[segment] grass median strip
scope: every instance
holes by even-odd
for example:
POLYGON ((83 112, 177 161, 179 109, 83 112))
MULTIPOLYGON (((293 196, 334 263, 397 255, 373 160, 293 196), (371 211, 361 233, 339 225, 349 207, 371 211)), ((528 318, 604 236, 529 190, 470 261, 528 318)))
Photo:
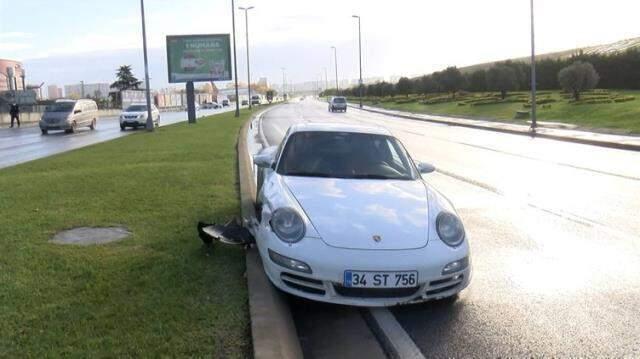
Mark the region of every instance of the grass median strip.
POLYGON ((250 113, 245 111, 239 121, 230 113, 199 120, 197 125, 180 124, 161 128, 153 134, 141 133, 18 166, 0 170, 0 357, 45 356, 111 357, 118 356, 188 356, 247 357, 251 350, 243 249, 217 245, 210 256, 202 249, 195 227, 198 220, 221 222, 239 214, 235 144, 239 128, 250 113), (64 246, 48 242, 57 231, 84 226, 124 226, 134 234, 126 241, 98 246, 64 246))

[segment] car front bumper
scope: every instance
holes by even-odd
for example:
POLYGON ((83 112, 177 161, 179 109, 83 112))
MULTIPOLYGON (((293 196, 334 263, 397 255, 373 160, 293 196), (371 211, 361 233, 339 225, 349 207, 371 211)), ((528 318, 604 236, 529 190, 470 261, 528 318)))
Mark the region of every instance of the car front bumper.
POLYGON ((68 130, 72 129, 72 125, 69 123, 65 121, 53 122, 49 122, 41 120, 39 122, 39 126, 41 130, 68 130))
POLYGON ((469 285, 471 277, 471 263, 461 271, 442 275, 443 267, 449 263, 469 256, 469 249, 466 240, 459 248, 451 248, 439 240, 432 240, 423 248, 407 250, 357 250, 338 248, 329 246, 320 239, 306 238, 298 243, 290 245, 279 240, 268 227, 261 225, 257 235, 257 241, 265 272, 273 284, 282 291, 298 296, 313 300, 338 304, 360 306, 392 306, 445 298, 457 294, 469 285), (345 270, 368 271, 418 271, 418 285, 410 288, 349 288, 342 285, 345 270), (290 258, 306 263, 311 269, 312 273, 305 273, 286 268, 273 262, 269 255, 269 250, 290 258))

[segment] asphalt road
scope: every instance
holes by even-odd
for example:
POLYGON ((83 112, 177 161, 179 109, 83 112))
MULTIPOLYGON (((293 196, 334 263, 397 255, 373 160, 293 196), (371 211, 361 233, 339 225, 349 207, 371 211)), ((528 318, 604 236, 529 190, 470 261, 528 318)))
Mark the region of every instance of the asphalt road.
MULTIPOLYGON (((640 222, 640 153, 441 125, 390 117, 351 109, 346 113, 328 113, 326 104, 313 100, 277 106, 263 117, 263 131, 270 144, 279 143, 288 127, 293 123, 328 121, 374 124, 386 127, 403 142, 414 159, 434 164, 439 171, 424 178, 451 199, 464 221, 472 249, 473 277, 470 286, 453 306, 431 303, 392 308, 392 314, 426 357, 567 356, 640 356, 640 222)), ((323 320, 354 314, 343 307, 322 305, 293 299, 292 309, 307 357, 323 357, 314 338, 324 343, 341 340, 323 320), (312 316, 314 305, 323 315, 312 316)))
MULTIPOLYGON (((129 128, 125 131, 120 130, 118 117, 103 117, 98 120, 97 129, 92 131, 84 127, 74 134, 66 134, 62 131, 52 131, 46 136, 42 135, 38 126, 25 126, 21 128, 0 128, 0 169, 25 162, 49 156, 127 135, 136 131, 129 128)), ((188 120, 185 110, 178 112, 161 112, 160 127, 188 120)), ((234 107, 228 107, 223 109, 198 111, 198 117, 201 117, 234 110, 234 107)))

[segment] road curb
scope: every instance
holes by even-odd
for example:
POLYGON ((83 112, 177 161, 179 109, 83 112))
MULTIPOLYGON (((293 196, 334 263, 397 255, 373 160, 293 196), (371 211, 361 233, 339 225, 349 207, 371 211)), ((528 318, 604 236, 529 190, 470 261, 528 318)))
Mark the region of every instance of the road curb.
MULTIPOLYGON (((294 323, 288 306, 283 295, 274 288, 264 272, 258 251, 255 247, 248 249, 246 254, 247 282, 249 294, 249 303, 251 322, 251 330, 254 358, 261 359, 295 359, 303 357, 302 351, 294 323)), ((238 135, 237 148, 240 199, 243 224, 249 224, 255 216, 254 202, 256 190, 253 180, 252 168, 247 145, 247 135, 249 127, 258 114, 245 122, 238 135)))
POLYGON ((534 138, 541 138, 596 146, 617 149, 635 151, 640 151, 640 145, 627 144, 623 143, 603 141, 580 138, 563 136, 541 133, 533 133, 529 131, 521 131, 510 129, 457 122, 431 118, 425 118, 409 115, 394 113, 390 113, 385 111, 368 108, 364 108, 360 109, 358 106, 350 105, 350 107, 364 111, 395 117, 426 122, 476 129, 491 131, 495 132, 526 136, 534 138))

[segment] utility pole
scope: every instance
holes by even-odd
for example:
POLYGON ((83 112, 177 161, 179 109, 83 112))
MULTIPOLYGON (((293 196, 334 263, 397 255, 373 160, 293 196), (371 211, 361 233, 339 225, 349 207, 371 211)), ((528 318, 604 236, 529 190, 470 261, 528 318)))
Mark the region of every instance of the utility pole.
POLYGON ((284 97, 286 94, 286 83, 285 70, 287 70, 283 67, 281 68, 282 72, 282 77, 283 75, 282 82, 282 95, 284 101, 284 97))
POLYGON ((335 72, 336 93, 337 96, 339 93, 338 77, 337 58, 337 50, 335 46, 331 46, 331 47, 333 50, 334 54, 335 72))
POLYGON ((362 54, 361 31, 361 20, 360 16, 356 15, 351 16, 358 19, 358 24, 359 58, 359 106, 362 110, 363 106, 363 89, 362 66, 362 54))
POLYGON ((231 0, 232 16, 232 22, 233 40, 234 74, 235 88, 236 106, 235 113, 235 117, 240 117, 240 103, 238 87, 237 63, 236 48, 236 43, 235 20, 235 4, 234 0, 231 0))
POLYGON ((532 107, 531 116, 531 131, 535 132, 537 125, 537 117, 536 88, 536 67, 535 44, 535 39, 534 6, 534 0, 530 0, 531 16, 531 103, 532 107))
POLYGON ((146 129, 149 131, 153 131, 154 127, 152 115, 151 103, 150 88, 149 80, 148 61, 147 49, 146 32, 145 14, 144 5, 144 0, 140 0, 141 10, 142 23, 143 43, 144 62, 145 72, 145 85, 147 112, 146 129))
POLYGON ((325 84, 325 90, 328 90, 329 87, 328 82, 328 74, 327 67, 324 67, 325 84))
POLYGON ((248 18, 248 11, 254 8, 255 7, 251 6, 246 8, 242 7, 239 7, 239 9, 244 11, 245 13, 246 36, 246 43, 247 61, 248 91, 249 105, 249 109, 253 108, 252 107, 251 92, 251 83, 250 68, 249 45, 249 41, 248 18))

